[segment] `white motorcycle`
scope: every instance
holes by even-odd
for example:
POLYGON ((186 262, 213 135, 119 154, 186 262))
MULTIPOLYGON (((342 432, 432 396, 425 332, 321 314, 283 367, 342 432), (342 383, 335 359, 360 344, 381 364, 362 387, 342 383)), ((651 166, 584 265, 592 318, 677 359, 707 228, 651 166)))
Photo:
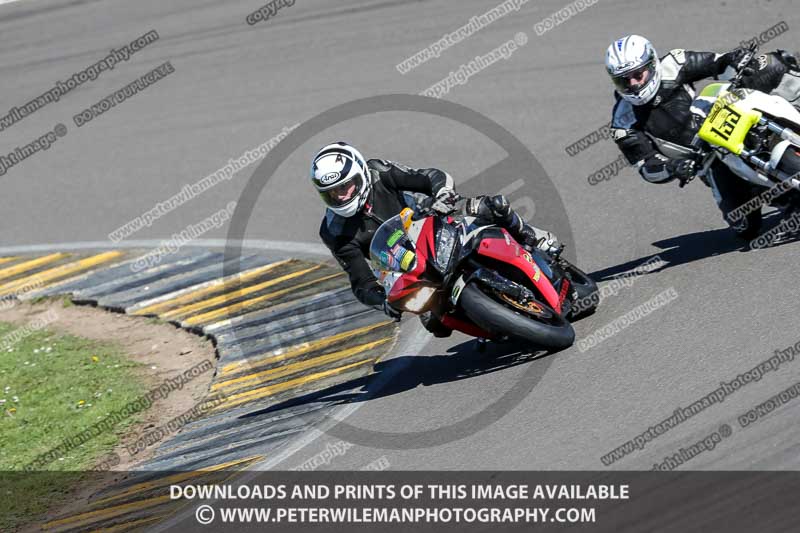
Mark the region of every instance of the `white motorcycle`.
POLYGON ((700 163, 697 176, 707 183, 706 176, 715 160, 719 160, 738 176, 749 183, 765 189, 762 199, 749 202, 728 215, 729 223, 746 217, 749 228, 759 229, 761 220, 761 205, 790 191, 795 196, 800 189, 800 111, 785 99, 779 96, 741 87, 742 71, 753 59, 758 51, 751 49, 739 64, 737 76, 730 83, 710 83, 693 102, 691 110, 701 124, 692 147, 696 158, 700 163))

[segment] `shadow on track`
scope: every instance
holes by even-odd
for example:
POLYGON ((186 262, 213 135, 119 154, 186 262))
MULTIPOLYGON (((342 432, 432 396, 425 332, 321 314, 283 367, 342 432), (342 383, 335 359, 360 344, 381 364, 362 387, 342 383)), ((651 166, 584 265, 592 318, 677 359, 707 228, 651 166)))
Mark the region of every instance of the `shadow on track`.
MULTIPOLYGON (((662 250, 651 255, 632 260, 625 263, 593 272, 589 276, 596 282, 608 281, 622 274, 630 271, 640 266, 649 260, 658 256, 666 263, 662 266, 645 273, 649 274, 662 271, 669 268, 690 263, 718 255, 722 255, 733 252, 747 252, 751 251, 747 242, 737 237, 731 229, 725 228, 712 230, 691 233, 666 239, 652 243, 656 247, 662 250)), ((778 225, 782 219, 779 212, 773 212, 764 217, 761 233, 765 233, 778 225)))
POLYGON ((257 411, 245 414, 242 418, 259 416, 292 407, 317 402, 333 405, 368 401, 406 392, 421 386, 430 386, 457 381, 508 369, 547 356, 546 352, 530 352, 513 343, 488 343, 484 352, 479 352, 474 339, 449 348, 446 355, 422 356, 402 356, 376 363, 373 374, 287 400, 257 411), (380 379, 383 375, 389 375, 389 380, 380 379))

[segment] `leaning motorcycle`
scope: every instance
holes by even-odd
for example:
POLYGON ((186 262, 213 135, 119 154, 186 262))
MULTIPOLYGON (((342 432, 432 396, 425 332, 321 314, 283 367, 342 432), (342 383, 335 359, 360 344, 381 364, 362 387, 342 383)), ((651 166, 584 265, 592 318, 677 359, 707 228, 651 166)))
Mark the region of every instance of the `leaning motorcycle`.
MULTIPOLYGON (((695 158, 700 164, 697 176, 704 180, 714 162, 719 160, 754 189, 754 192, 778 186, 788 194, 780 194, 777 205, 800 207, 800 134, 800 111, 782 97, 742 87, 743 71, 754 59, 758 49, 752 47, 739 64, 736 77, 730 83, 712 83, 705 87, 693 103, 691 109, 699 125, 698 131, 692 146, 695 158)), ((759 207, 741 215, 747 217, 748 227, 757 232, 761 222, 761 211, 759 207)))
POLYGON ((593 312, 597 305, 597 286, 586 274, 561 257, 552 257, 537 249, 528 251, 515 241, 506 230, 494 225, 477 225, 475 217, 437 215, 429 212, 417 213, 407 207, 400 214, 385 221, 375 233, 370 246, 370 265, 386 291, 388 302, 397 309, 415 314, 431 312, 447 327, 481 339, 522 341, 536 348, 554 351, 569 347, 574 341, 575 334, 570 320, 593 312))

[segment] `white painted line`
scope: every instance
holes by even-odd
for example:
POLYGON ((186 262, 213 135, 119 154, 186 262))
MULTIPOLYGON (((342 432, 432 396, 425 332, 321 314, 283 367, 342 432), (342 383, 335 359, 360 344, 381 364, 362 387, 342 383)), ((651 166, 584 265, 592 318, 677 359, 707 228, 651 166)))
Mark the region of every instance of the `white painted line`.
MULTIPOLYGON (((328 416, 325 422, 314 428, 305 435, 298 439, 279 454, 274 456, 269 459, 250 466, 247 470, 256 470, 261 471, 270 470, 321 437, 326 434, 325 430, 347 419, 367 402, 360 401, 343 406, 328 416)), ((432 338, 431 334, 416 320, 415 329, 407 335, 407 340, 401 342, 399 347, 393 351, 395 356, 410 354, 419 355, 432 338)), ((379 391, 384 387, 410 364, 411 359, 409 358, 406 365, 393 367, 391 371, 382 371, 374 382, 374 391, 379 391)))

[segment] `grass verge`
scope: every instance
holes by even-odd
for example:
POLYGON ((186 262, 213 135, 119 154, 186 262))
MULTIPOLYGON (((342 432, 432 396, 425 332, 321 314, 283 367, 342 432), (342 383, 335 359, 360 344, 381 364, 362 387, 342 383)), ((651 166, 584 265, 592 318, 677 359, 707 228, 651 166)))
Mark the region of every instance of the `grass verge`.
POLYGON ((38 473, 23 475, 24 468, 40 455, 51 450, 138 398, 146 388, 136 374, 137 364, 126 360, 121 349, 115 345, 56 333, 48 329, 26 330, 11 343, 8 336, 17 327, 0 321, 0 443, 0 476, 7 479, 0 484, 5 509, 0 514, 0 531, 9 530, 39 516, 73 489, 97 463, 100 458, 118 443, 118 433, 136 421, 136 417, 125 419, 113 428, 63 452, 52 462, 37 468, 38 473))

